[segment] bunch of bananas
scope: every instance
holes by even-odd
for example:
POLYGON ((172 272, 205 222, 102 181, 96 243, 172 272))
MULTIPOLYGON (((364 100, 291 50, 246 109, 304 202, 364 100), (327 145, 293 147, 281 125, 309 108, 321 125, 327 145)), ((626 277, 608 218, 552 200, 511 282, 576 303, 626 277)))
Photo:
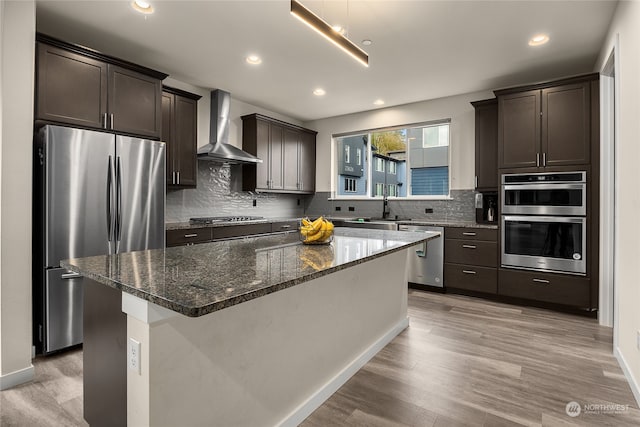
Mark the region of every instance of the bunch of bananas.
POLYGON ((303 263, 302 267, 305 269, 310 269, 314 271, 320 271, 332 267, 334 260, 334 255, 332 245, 326 245, 324 246, 304 246, 300 248, 300 259, 303 263))
POLYGON ((301 222, 300 233, 304 238, 303 243, 320 243, 325 242, 330 238, 333 233, 334 226, 332 222, 327 220, 321 216, 312 222, 307 218, 302 219, 301 222))

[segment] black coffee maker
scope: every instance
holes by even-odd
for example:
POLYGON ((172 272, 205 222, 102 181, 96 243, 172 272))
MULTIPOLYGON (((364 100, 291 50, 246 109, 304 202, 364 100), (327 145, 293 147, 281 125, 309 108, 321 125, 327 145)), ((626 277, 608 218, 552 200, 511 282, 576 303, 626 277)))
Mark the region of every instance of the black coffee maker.
POLYGON ((497 224, 498 220, 498 195, 496 191, 492 193, 476 193, 476 223, 497 224))

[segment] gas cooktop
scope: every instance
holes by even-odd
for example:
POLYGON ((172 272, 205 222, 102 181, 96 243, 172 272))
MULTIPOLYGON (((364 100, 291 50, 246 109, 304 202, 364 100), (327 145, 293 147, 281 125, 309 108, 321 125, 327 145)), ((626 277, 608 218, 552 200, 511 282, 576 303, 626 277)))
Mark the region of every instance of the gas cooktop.
POLYGON ((265 217, 257 216, 218 216, 214 217, 204 217, 190 218, 190 223, 201 224, 209 224, 219 222, 239 222, 250 221, 263 220, 265 217))

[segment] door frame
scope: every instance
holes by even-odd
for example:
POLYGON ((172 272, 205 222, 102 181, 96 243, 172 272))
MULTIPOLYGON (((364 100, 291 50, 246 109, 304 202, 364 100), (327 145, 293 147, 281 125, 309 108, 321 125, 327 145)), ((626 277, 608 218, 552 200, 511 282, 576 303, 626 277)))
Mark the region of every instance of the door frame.
POLYGON ((618 210, 618 200, 615 189, 618 179, 616 167, 616 148, 618 144, 619 126, 619 77, 615 74, 619 73, 619 38, 616 34, 613 48, 600 72, 600 142, 600 156, 601 160, 600 175, 600 235, 599 284, 599 321, 601 325, 613 327, 614 331, 614 348, 618 343, 618 301, 615 289, 615 273, 617 269, 616 249, 619 233, 616 218, 618 210))

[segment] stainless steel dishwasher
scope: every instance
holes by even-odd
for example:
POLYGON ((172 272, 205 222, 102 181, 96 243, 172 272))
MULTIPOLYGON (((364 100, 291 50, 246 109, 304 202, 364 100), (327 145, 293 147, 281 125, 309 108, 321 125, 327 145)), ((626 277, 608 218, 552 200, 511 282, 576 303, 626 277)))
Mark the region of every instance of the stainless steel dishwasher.
POLYGON ((399 231, 423 232, 440 232, 441 236, 415 247, 415 254, 409 257, 408 266, 408 282, 416 284, 444 288, 443 276, 444 232, 444 227, 419 225, 399 225, 399 231))

